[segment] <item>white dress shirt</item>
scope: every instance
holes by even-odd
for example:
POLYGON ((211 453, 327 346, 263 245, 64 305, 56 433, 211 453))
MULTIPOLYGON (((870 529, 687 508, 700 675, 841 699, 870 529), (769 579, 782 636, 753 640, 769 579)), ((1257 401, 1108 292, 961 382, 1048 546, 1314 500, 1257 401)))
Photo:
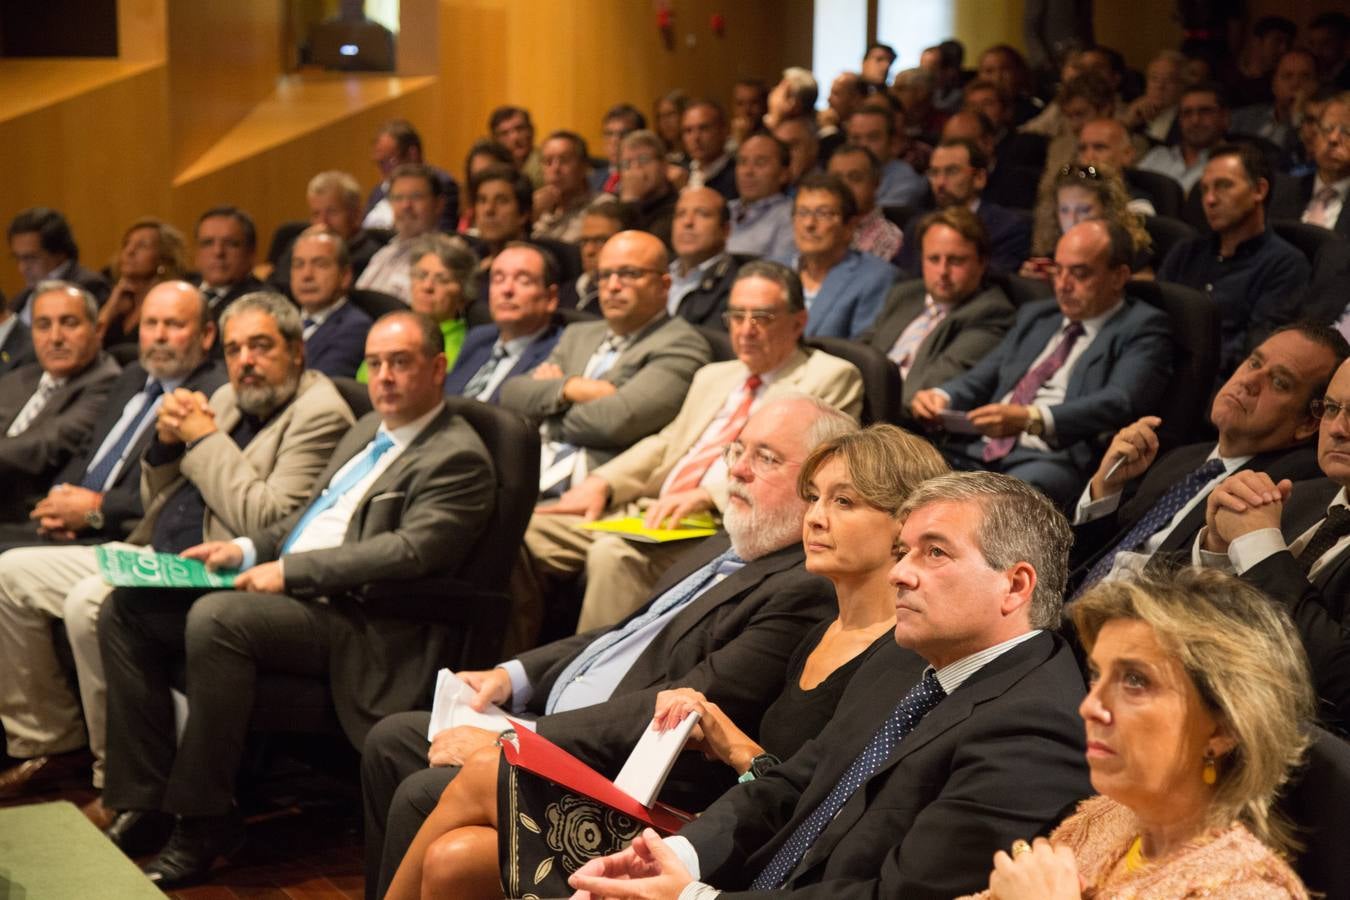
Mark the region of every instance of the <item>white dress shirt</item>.
MULTIPOLYGON (((1192 563, 1241 575, 1277 553, 1288 549, 1296 558, 1308 544, 1324 520, 1320 520, 1287 546, 1278 527, 1260 529, 1235 538, 1230 544, 1227 553, 1213 553, 1203 549, 1204 529, 1197 537, 1192 553, 1192 563)), ((1323 568, 1341 555, 1350 545, 1350 534, 1338 540, 1313 563, 1308 573, 1309 580, 1314 580, 1323 568)), ((1328 505, 1328 511, 1338 506, 1350 506, 1346 488, 1342 487, 1328 505)))

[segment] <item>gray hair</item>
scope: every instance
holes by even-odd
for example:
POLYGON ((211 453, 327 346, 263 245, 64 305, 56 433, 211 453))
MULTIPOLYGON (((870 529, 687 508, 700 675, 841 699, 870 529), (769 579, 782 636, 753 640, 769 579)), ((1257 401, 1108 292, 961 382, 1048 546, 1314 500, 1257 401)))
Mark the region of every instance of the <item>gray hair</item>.
POLYGON ((439 233, 430 233, 417 238, 410 248, 409 262, 410 268, 425 255, 432 254, 450 271, 451 275, 460 286, 466 306, 476 298, 478 287, 477 271, 478 259, 463 238, 439 233))
POLYGON ((941 502, 966 502, 978 504, 984 513, 974 536, 986 564, 993 569, 1005 572, 1018 562, 1029 563, 1037 573, 1029 610, 1031 628, 1054 629, 1060 625, 1069 551, 1073 538, 1069 523, 1044 494, 1017 478, 992 472, 957 472, 933 478, 919 486, 901 509, 901 519, 921 507, 941 502))
POLYGON ((258 291, 243 295, 229 304, 220 317, 220 330, 222 339, 228 323, 234 316, 253 311, 262 312, 272 317, 282 338, 291 346, 303 344, 303 326, 299 309, 289 300, 280 294, 269 291, 258 291))
POLYGON ((359 184, 355 178, 348 173, 337 170, 329 170, 317 174, 308 182, 306 196, 310 197, 326 194, 336 194, 343 204, 350 209, 359 210, 361 205, 361 193, 359 184))
POLYGON ((664 158, 665 146, 659 136, 653 130, 641 129, 629 133, 622 139, 621 151, 637 148, 645 148, 655 153, 660 157, 664 158))
POLYGON ((98 319, 99 305, 97 299, 85 288, 75 283, 58 279, 48 279, 38 282, 33 291, 34 308, 37 298, 47 293, 64 293, 68 295, 77 297, 83 301, 85 314, 89 322, 94 324, 98 319))
POLYGON ((793 66, 782 71, 782 80, 788 82, 792 95, 801 107, 803 115, 808 115, 812 113, 819 94, 818 84, 812 72, 807 68, 793 66))
POLYGON ((305 229, 297 238, 296 243, 301 239, 308 238, 324 238, 333 242, 335 246, 335 260, 339 268, 344 270, 350 268, 350 253, 347 243, 343 237, 322 224, 315 224, 305 229))
POLYGON ((774 405, 789 403, 800 403, 809 406, 814 416, 805 428, 806 442, 808 452, 820 445, 837 439, 847 433, 857 430, 858 424, 855 419, 837 408, 815 396, 798 391, 792 390, 776 393, 757 410, 756 414, 774 405))
POLYGON ((737 271, 733 284, 749 278, 761 278, 777 285, 783 290, 789 311, 795 313, 805 310, 804 294, 800 278, 792 269, 774 261, 765 259, 754 259, 743 264, 737 271))

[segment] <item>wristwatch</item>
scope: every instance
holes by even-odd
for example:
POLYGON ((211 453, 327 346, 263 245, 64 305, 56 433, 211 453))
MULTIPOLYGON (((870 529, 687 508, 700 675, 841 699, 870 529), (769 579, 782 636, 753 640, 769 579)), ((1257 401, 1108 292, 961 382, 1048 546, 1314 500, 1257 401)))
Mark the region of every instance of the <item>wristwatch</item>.
POLYGON ((1028 420, 1024 430, 1031 436, 1039 436, 1043 434, 1044 430, 1044 420, 1039 407, 1029 404, 1026 408, 1028 412, 1028 420))
POLYGON ((94 508, 86 512, 84 519, 86 525, 93 530, 101 530, 105 525, 105 517, 100 508, 94 508))
POLYGON ((742 783, 754 780, 762 776, 775 766, 779 765, 781 761, 774 755, 767 753, 762 753, 752 759, 748 770, 739 777, 738 782, 742 783))

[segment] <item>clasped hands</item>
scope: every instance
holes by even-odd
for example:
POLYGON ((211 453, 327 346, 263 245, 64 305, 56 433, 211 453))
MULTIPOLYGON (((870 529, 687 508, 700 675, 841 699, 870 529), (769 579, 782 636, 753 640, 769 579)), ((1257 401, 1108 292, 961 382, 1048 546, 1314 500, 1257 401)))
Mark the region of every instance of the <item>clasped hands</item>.
POLYGON ((178 388, 164 396, 159 409, 156 424, 156 434, 160 443, 170 445, 195 441, 217 431, 214 412, 210 407, 207 396, 201 392, 178 388))
POLYGON ((1277 483, 1265 473, 1243 469, 1227 478, 1212 491, 1206 503, 1206 526, 1202 543, 1202 549, 1214 553, 1226 553, 1231 542, 1241 536, 1263 529, 1279 529, 1284 504, 1292 489, 1292 482, 1286 478, 1277 483))
MULTIPOLYGON (((967 420, 984 436, 994 438, 1017 436, 1025 431, 1031 419, 1029 408, 1025 405, 996 403, 983 405, 966 413, 967 420)), ((918 420, 930 424, 937 423, 941 413, 948 409, 950 401, 944 394, 934 389, 926 389, 916 393, 911 403, 911 411, 918 420)))
POLYGON ((38 523, 38 534, 58 540, 72 540, 82 531, 88 528, 87 514, 101 508, 103 496, 100 492, 76 485, 63 483, 54 486, 44 498, 37 503, 28 517, 38 523))

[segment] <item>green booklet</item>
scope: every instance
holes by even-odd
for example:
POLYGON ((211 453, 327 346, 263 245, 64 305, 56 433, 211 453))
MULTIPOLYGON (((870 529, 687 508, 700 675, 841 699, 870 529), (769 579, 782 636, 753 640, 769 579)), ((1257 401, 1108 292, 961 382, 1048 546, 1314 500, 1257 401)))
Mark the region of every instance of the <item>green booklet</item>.
POLYGON ((177 556, 173 554, 114 549, 98 545, 95 549, 100 573, 105 582, 116 587, 183 588, 229 588, 233 585, 237 570, 208 571, 202 562, 177 556))

